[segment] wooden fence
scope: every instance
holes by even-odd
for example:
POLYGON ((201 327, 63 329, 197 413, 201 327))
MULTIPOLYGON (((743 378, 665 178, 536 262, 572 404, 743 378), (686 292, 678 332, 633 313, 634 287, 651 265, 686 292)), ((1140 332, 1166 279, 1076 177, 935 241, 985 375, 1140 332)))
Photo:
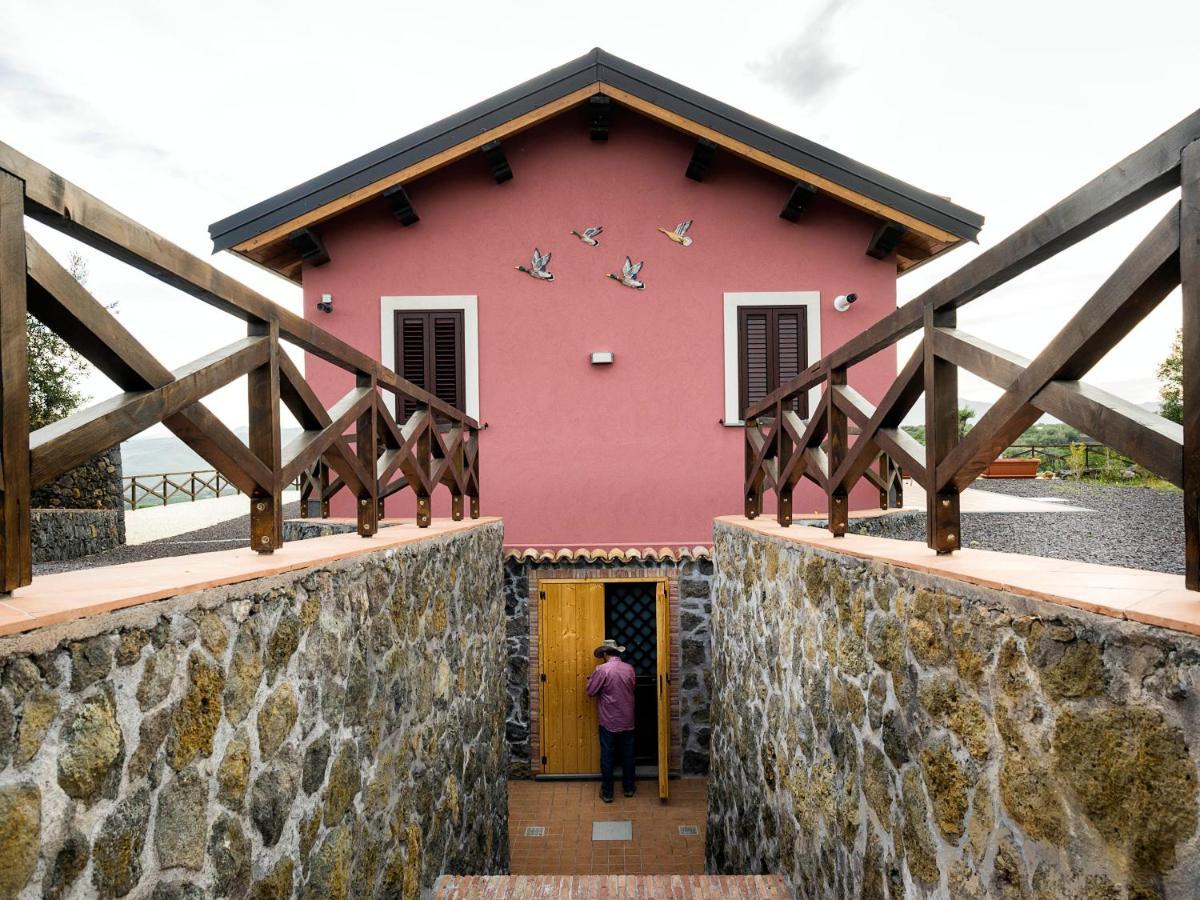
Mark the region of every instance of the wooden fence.
POLYGON ((450 489, 454 519, 462 519, 466 496, 472 518, 479 516, 478 423, 380 364, 375 359, 257 293, 127 217, 31 159, 0 142, 0 541, 0 592, 31 583, 30 491, 84 462, 99 448, 112 447, 160 421, 249 498, 252 548, 266 554, 282 546, 282 489, 315 468, 319 474, 307 480, 309 495, 317 484, 325 507, 335 491, 346 488, 356 497, 358 534, 375 535, 385 496, 405 488, 416 494, 418 526, 430 525, 432 491, 440 484, 450 489), (25 231, 27 215, 246 322, 246 337, 172 372, 166 368, 25 231), (31 433, 28 427, 26 311, 60 335, 125 392, 31 433), (352 374, 356 385, 328 411, 280 345, 289 343, 352 374), (248 447, 201 402, 208 394, 244 376, 248 382, 249 439, 248 447), (380 391, 412 399, 417 409, 403 425, 394 420, 380 391), (280 437, 281 402, 301 424, 303 433, 283 447, 280 437))
MULTIPOLYGON (((154 473, 123 477, 122 495, 129 510, 133 510, 150 505, 167 505, 174 501, 186 498, 187 502, 239 494, 240 490, 215 469, 184 472, 154 473)), ((284 490, 299 490, 304 475, 284 486, 284 490)))
POLYGON ((1186 587, 1200 591, 1200 110, 906 304, 868 328, 750 408, 746 413, 745 515, 760 515, 764 489, 776 492, 779 524, 791 525, 793 489, 803 476, 827 492, 830 528, 838 537, 846 532, 849 493, 882 451, 926 489, 928 545, 941 554, 961 546, 959 493, 1046 411, 1183 489, 1186 587), (957 329, 956 310, 1157 198, 1179 189, 1181 197, 1034 360, 1025 359, 957 329), (1080 381, 1102 357, 1180 284, 1183 304, 1184 424, 1180 426, 1080 381), (876 407, 848 385, 848 369, 917 331, 922 340, 876 407), (1005 393, 963 438, 958 433, 958 371, 960 367, 1002 388, 1005 393), (900 428, 901 421, 924 395, 926 442, 924 447, 900 428), (824 384, 823 398, 806 423, 789 409, 791 398, 824 384), (860 433, 851 444, 848 422, 856 423, 860 433))

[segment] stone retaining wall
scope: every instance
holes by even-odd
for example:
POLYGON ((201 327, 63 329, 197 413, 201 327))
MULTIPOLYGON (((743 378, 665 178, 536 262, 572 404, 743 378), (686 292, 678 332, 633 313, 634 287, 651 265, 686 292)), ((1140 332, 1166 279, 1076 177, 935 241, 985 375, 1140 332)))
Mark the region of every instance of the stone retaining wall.
POLYGON ((710 872, 783 872, 801 897, 886 897, 1193 898, 1200 894, 1197 788, 1200 777, 1200 641, 1193 636, 1054 605, 757 534, 731 524, 716 524, 717 577, 713 619, 712 750, 707 856, 710 872))
POLYGON ((498 523, 284 575, 191 594, 0 640, 0 898, 75 897, 416 897, 442 874, 504 872, 508 853, 503 727, 504 691, 500 570, 502 528, 498 523))
POLYGON ((97 455, 82 465, 34 491, 31 500, 31 507, 45 509, 95 509, 120 510, 124 509, 121 453, 119 446, 97 455))
POLYGON ((74 559, 113 549, 125 544, 125 530, 120 447, 96 456, 83 465, 33 492, 31 499, 31 538, 34 563, 42 563, 74 559))
POLYGON ((31 539, 34 563, 54 562, 78 558, 110 550, 125 543, 125 524, 123 511, 107 509, 32 509, 31 514, 31 539))

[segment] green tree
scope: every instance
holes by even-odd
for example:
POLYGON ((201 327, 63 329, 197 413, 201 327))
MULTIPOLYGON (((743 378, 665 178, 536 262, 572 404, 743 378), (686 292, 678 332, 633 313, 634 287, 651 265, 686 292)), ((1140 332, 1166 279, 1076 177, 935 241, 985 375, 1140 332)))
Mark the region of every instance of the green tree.
MULTIPOLYGON (((31 315, 27 315, 29 413, 31 430, 38 429, 65 417, 78 408, 85 398, 79 388, 79 384, 86 370, 86 362, 67 343, 50 329, 31 315)), ((85 284, 88 275, 86 260, 73 250, 68 259, 68 270, 81 284, 85 284)))
POLYGON ((1183 414, 1183 388, 1182 381, 1183 373, 1182 328, 1175 337, 1169 354, 1158 367, 1157 373, 1160 383, 1161 415, 1174 422, 1181 423, 1183 414))
POLYGON ((975 411, 967 407, 959 407, 958 412, 958 432, 960 440, 970 430, 971 426, 970 422, 975 416, 975 411))

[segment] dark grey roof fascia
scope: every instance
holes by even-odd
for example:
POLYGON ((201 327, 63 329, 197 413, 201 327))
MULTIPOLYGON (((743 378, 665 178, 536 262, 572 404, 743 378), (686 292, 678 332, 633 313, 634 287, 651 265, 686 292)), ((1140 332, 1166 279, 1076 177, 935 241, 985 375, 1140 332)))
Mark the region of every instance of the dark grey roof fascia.
POLYGON ((984 217, 660 76, 598 49, 566 64, 219 221, 209 227, 215 251, 225 250, 338 198, 490 130, 599 80, 900 211, 964 239, 975 241, 984 217))

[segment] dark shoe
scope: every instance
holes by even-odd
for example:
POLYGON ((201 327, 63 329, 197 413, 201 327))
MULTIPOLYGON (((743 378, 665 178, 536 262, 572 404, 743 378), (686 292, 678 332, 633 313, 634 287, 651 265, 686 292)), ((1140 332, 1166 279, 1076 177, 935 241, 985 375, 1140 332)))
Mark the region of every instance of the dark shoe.
POLYGON ((607 796, 602 793, 599 798, 605 803, 609 804, 613 803, 613 796, 607 796))
POLYGON ((623 792, 625 798, 632 798, 636 795, 636 790, 627 790, 623 792))

